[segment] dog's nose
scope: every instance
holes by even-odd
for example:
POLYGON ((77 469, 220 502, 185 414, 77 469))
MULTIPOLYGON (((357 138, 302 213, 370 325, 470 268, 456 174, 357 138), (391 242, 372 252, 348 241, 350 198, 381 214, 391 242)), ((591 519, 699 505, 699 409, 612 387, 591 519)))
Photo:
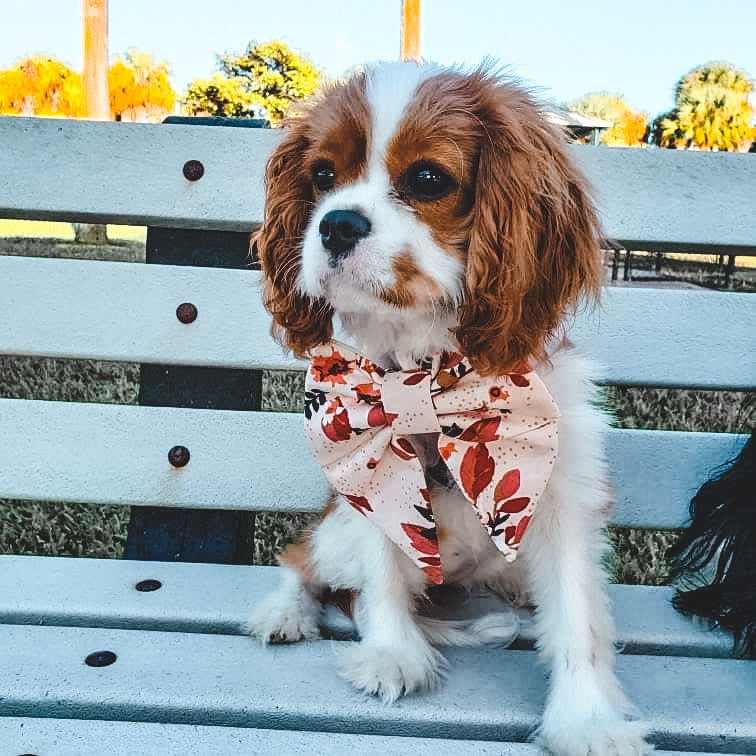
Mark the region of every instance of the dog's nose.
POLYGON ((358 212, 350 210, 334 210, 329 212, 324 216, 319 225, 319 231, 323 246, 336 257, 345 256, 353 250, 359 241, 370 233, 371 223, 365 216, 358 212))

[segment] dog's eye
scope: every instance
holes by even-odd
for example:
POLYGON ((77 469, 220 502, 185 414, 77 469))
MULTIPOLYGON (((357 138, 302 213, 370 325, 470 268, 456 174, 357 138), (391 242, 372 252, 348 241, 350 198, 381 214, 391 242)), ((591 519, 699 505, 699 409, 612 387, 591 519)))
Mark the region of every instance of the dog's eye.
POLYGON ((419 200, 436 200, 445 195, 454 186, 454 180, 441 169, 431 164, 423 163, 411 167, 406 177, 406 184, 411 193, 419 200))
POLYGON ((315 167, 313 171, 313 181, 318 190, 323 191, 327 191, 333 188, 335 180, 335 169, 330 165, 326 164, 322 164, 315 167))

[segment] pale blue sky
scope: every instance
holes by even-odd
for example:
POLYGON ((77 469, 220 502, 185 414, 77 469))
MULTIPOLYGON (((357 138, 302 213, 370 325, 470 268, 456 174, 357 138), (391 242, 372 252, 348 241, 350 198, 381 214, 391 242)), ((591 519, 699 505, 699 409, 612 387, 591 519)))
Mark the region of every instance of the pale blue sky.
MULTIPOLYGON (((423 0, 423 56, 444 63, 475 63, 490 55, 509 65, 511 72, 540 87, 546 97, 565 102, 590 91, 610 91, 625 95, 633 106, 653 116, 672 107, 674 85, 680 76, 695 65, 715 59, 729 60, 756 76, 756 0, 728 0, 718 5, 710 0, 687 0, 683 3, 625 2, 594 0, 423 0)), ((248 41, 278 37, 307 54, 315 64, 334 76, 360 62, 398 57, 400 0, 110 0, 110 56, 123 53, 132 46, 169 62, 176 87, 181 93, 192 78, 209 76, 215 68, 215 52, 240 52, 248 41)), ((81 69, 81 0, 0 0, 0 68, 30 53, 46 53, 62 59, 74 68, 81 69)))

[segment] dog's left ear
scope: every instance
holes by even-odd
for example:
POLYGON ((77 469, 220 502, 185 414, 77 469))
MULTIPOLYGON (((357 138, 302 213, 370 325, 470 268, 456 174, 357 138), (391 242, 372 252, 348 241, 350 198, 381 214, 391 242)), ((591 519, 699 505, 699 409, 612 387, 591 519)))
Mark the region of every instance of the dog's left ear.
POLYGON ((505 374, 523 359, 542 356, 545 342, 581 297, 597 298, 601 279, 600 230, 596 212, 588 195, 586 183, 567 153, 565 137, 544 120, 534 100, 521 87, 480 73, 478 82, 482 92, 477 119, 482 127, 471 232, 466 269, 466 292, 455 337, 478 371, 485 374, 505 374))

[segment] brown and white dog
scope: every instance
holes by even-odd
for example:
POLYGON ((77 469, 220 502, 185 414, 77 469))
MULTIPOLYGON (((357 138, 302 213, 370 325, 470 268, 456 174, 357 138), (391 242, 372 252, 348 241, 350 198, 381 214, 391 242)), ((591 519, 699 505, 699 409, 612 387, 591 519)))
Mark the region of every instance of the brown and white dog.
MULTIPOLYGON (((546 122, 535 99, 517 83, 484 67, 471 72, 408 63, 375 65, 328 89, 293 121, 268 164, 265 221, 256 241, 266 280, 265 299, 279 340, 299 356, 338 335, 382 366, 409 371, 426 357, 446 350, 464 353, 480 375, 503 375, 529 359, 559 407, 559 456, 513 563, 504 560, 458 488, 430 483, 445 580, 470 587, 487 585, 502 593, 518 593, 535 605, 538 648, 550 671, 550 690, 537 740, 557 754, 637 754, 646 750, 641 723, 627 720, 630 709, 614 673, 613 630, 601 561, 609 496, 602 442, 606 419, 593 405, 592 365, 563 337, 564 322, 580 301, 597 298, 601 276, 598 221, 583 179, 565 151, 563 135, 546 122)), ((340 651, 341 673, 358 688, 391 701, 401 695, 431 689, 443 679, 444 659, 432 645, 450 641, 483 642, 511 631, 511 617, 466 626, 465 633, 447 633, 417 612, 428 586, 427 576, 375 526, 339 496, 304 541, 283 556, 284 576, 280 589, 257 608, 250 623, 251 633, 265 641, 290 642, 318 637, 319 593, 325 588, 355 591, 354 617, 361 639, 340 651)))

